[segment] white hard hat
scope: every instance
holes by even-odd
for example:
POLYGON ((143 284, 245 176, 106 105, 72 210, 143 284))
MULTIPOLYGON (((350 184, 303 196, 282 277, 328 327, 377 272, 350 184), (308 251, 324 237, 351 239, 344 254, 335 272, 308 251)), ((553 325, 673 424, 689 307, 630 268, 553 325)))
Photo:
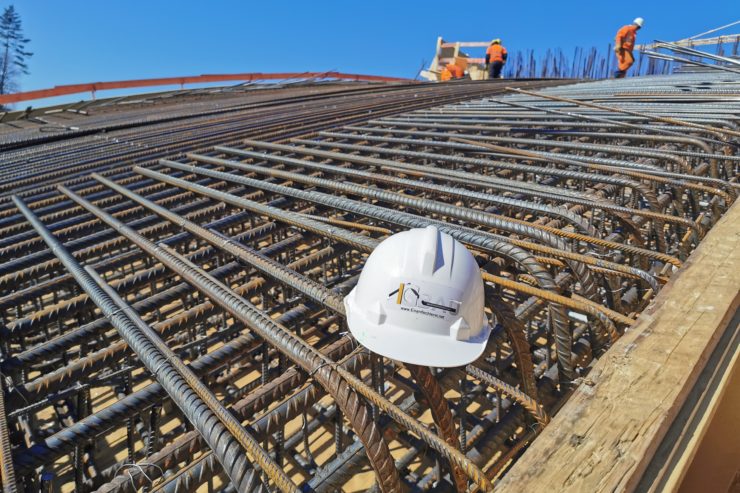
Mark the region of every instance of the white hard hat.
POLYGON ((461 366, 476 360, 485 348, 491 329, 484 311, 484 287, 479 268, 473 256, 462 244, 433 226, 422 229, 413 229, 393 235, 381 242, 368 258, 356 286, 344 299, 349 329, 361 344, 380 355, 404 362, 428 366, 443 367, 461 366))
POLYGON ((644 19, 640 17, 637 17, 633 22, 633 24, 638 25, 636 26, 642 27, 644 22, 644 19))

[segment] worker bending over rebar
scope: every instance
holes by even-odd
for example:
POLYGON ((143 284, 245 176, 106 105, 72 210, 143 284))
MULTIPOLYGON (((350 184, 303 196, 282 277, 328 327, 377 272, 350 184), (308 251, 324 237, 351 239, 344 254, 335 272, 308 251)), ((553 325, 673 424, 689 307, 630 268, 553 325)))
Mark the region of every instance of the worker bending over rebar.
POLYGON ((464 69, 458 65, 457 66, 456 60, 452 62, 447 64, 441 73, 440 79, 443 81, 448 81, 452 79, 460 79, 464 78, 465 74, 464 69))

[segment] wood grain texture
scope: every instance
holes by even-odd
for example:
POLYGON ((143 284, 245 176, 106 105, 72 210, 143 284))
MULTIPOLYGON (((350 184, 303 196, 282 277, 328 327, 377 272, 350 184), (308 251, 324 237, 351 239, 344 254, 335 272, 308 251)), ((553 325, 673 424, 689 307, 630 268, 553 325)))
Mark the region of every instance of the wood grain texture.
POLYGON ((740 205, 735 204, 711 231, 683 267, 643 313, 636 324, 598 361, 568 402, 497 486, 497 492, 567 491, 572 492, 630 491, 638 480, 692 387, 722 333, 738 308, 740 287, 740 205))

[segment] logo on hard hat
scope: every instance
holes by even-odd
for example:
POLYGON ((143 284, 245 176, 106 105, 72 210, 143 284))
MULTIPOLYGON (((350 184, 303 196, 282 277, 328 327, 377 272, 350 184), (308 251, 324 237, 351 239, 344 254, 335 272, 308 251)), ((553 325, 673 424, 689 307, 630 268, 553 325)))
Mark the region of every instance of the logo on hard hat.
POLYGON ((412 283, 407 283, 401 282, 398 288, 388 294, 387 298, 392 301, 392 304, 399 305, 404 309, 420 313, 424 313, 437 316, 443 315, 457 315, 460 304, 459 301, 452 300, 439 296, 435 298, 428 293, 424 293, 419 286, 412 283))

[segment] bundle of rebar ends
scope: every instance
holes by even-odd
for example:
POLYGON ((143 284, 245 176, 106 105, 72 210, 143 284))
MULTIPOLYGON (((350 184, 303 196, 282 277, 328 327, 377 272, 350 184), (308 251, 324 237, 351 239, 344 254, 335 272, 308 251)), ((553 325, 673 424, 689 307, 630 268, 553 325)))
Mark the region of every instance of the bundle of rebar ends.
POLYGON ((288 88, 271 100, 157 121, 158 105, 122 126, 125 112, 91 130, 79 125, 59 134, 30 129, 0 136, 0 470, 3 492, 258 491, 488 491, 542 429, 599 357, 630 327, 738 196, 740 80, 730 72, 711 71, 600 82, 513 81, 372 85, 292 99, 288 88), (482 358, 467 367, 440 369, 406 365, 369 353, 347 333, 342 298, 353 286, 368 254, 389 234, 431 224, 465 244, 477 258, 486 284, 487 312, 495 328, 482 358))

